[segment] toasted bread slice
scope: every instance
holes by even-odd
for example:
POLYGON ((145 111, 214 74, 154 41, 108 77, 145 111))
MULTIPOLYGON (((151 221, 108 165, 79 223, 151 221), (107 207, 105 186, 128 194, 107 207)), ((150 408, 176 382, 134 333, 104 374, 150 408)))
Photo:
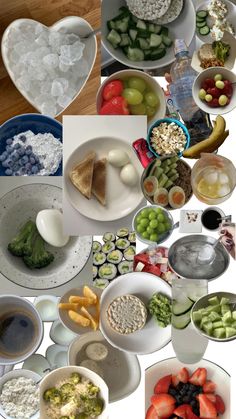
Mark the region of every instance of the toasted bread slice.
POLYGON ((75 168, 71 171, 70 176, 71 181, 76 188, 88 199, 91 199, 92 183, 93 176, 95 157, 96 155, 94 151, 90 151, 85 157, 75 168))
POLYGON ((103 206, 107 205, 106 204, 106 182, 107 160, 108 159, 104 158, 100 160, 99 160, 94 163, 94 167, 92 183, 92 193, 103 206))

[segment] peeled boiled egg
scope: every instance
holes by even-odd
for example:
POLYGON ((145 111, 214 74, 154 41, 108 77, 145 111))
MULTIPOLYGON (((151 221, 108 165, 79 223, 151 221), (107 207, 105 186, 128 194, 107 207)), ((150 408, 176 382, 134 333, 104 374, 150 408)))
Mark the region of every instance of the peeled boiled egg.
POLYGON ((138 180, 138 175, 136 170, 132 164, 130 163, 128 163, 122 168, 120 173, 120 177, 123 183, 128 186, 134 186, 137 184, 138 180))
POLYGON ((118 149, 112 149, 108 154, 108 160, 110 164, 116 167, 121 167, 127 164, 129 161, 130 160, 128 155, 125 151, 118 149))
POLYGON ((68 242, 70 237, 63 234, 63 219, 62 214, 59 210, 55 209, 46 209, 41 211, 37 214, 36 221, 36 225, 39 233, 46 242, 51 245, 55 247, 61 247, 65 246, 68 242))

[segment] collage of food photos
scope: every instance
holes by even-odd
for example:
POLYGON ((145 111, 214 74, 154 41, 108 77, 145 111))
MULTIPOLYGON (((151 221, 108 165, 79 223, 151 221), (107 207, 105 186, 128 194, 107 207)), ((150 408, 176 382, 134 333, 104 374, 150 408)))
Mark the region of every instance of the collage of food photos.
POLYGON ((235 198, 236 174, 235 122, 236 117, 236 0, 0 0, 0 25, 1 47, 0 70, 0 419, 236 419, 236 372, 235 368, 236 332, 236 202, 235 198))

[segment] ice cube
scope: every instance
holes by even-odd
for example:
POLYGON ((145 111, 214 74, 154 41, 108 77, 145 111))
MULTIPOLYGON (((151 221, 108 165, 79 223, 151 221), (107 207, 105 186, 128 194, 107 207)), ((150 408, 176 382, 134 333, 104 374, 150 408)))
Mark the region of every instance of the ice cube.
POLYGON ((228 184, 223 184, 225 185, 221 185, 218 189, 218 195, 219 197, 223 197, 227 196, 230 192, 230 188, 228 184))
POLYGON ((40 91, 42 94, 47 93, 51 91, 52 82, 47 80, 42 82, 40 87, 40 91))
POLYGON ((78 73, 78 77, 82 77, 80 78, 87 76, 89 72, 89 66, 87 61, 82 57, 76 65, 77 65, 78 73))
POLYGON ((41 32, 37 37, 35 42, 39 45, 42 46, 48 46, 49 44, 49 37, 48 33, 44 32, 41 32))
POLYGON ((72 101, 72 97, 66 96, 68 95, 64 95, 57 98, 59 99, 57 101, 58 105, 62 107, 62 108, 66 108, 70 103, 72 101))
POLYGON ((63 91, 66 91, 67 90, 69 86, 69 82, 68 79, 61 77, 57 78, 55 78, 55 81, 60 82, 63 87, 63 91))
POLYGON ((204 178, 207 184, 211 185, 215 184, 218 180, 218 173, 217 171, 207 170, 204 174, 204 178))
POLYGON ((16 81, 17 87, 18 85, 19 89, 21 89, 27 92, 28 91, 29 91, 31 86, 31 82, 30 78, 26 75, 23 76, 22 76, 18 79, 16 81))
POLYGON ((58 66, 59 62, 58 55, 56 54, 49 54, 43 57, 43 64, 51 68, 56 68, 58 66))
POLYGON ((68 44, 72 44, 75 43, 75 42, 80 40, 79 36, 75 34, 71 33, 72 34, 66 34, 65 39, 65 40, 68 44))
POLYGON ((65 73, 70 69, 70 65, 67 65, 62 62, 60 58, 59 61, 59 68, 61 72, 65 73))
POLYGON ((50 45, 53 52, 55 53, 60 51, 61 44, 63 35, 58 32, 51 31, 49 35, 49 45, 50 45))
POLYGON ((53 100, 49 100, 46 102, 42 103, 41 107, 40 108, 41 113, 50 116, 55 117, 56 113, 57 113, 56 108, 55 102, 53 100))
POLYGON ((54 100, 51 96, 49 91, 46 93, 38 95, 36 99, 35 98, 35 102, 37 106, 41 106, 44 102, 45 103, 52 101, 54 102, 54 100))
POLYGON ((220 172, 219 175, 219 180, 220 184, 225 185, 223 184, 227 184, 229 183, 229 179, 228 175, 224 172, 220 172))
POLYGON ((55 79, 52 83, 51 92, 52 96, 62 96, 64 92, 63 86, 59 81, 55 81, 55 79))

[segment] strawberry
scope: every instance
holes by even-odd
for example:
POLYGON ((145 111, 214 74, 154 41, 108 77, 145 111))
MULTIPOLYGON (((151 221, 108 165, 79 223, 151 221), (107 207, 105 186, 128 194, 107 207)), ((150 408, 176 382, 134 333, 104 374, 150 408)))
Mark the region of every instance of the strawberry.
POLYGON ((185 383, 187 383, 189 379, 189 373, 187 369, 186 368, 182 368, 177 375, 178 378, 180 382, 185 383))
POLYGON ((189 415, 192 411, 192 409, 190 405, 186 404, 183 404, 181 405, 174 410, 174 414, 176 414, 176 415, 181 417, 183 419, 188 419, 189 417, 189 415))
POLYGON ((101 107, 99 114, 102 115, 129 115, 130 112, 129 111, 128 104, 126 100, 126 99, 121 96, 116 96, 118 97, 114 97, 101 107))
POLYGON ((155 394, 168 393, 168 392, 171 382, 172 375, 169 375, 162 377, 156 384, 154 388, 154 392, 155 394))
POLYGON ((178 387, 176 386, 178 385, 180 381, 177 375, 172 375, 172 384, 174 387, 178 387))
POLYGON ((151 405, 148 409, 146 413, 145 419, 158 419, 158 416, 156 411, 153 405, 151 405))
POLYGON ((114 97, 121 96, 121 92, 122 93, 124 88, 121 80, 112 80, 112 81, 106 84, 103 90, 102 95, 104 100, 107 101, 108 101, 114 97))
POLYGON ((225 410, 225 406, 224 402, 220 396, 218 395, 216 395, 216 400, 215 405, 217 412, 217 413, 224 414, 225 410))
POLYGON ((198 368, 191 376, 189 379, 189 381, 190 383, 195 385, 202 386, 205 384, 207 376, 207 372, 205 368, 198 368))
POLYGON ((205 384, 203 386, 203 392, 206 393, 214 393, 216 389, 216 384, 213 382, 209 380, 207 380, 205 384))
POLYGON ((151 397, 151 402, 152 404, 155 408, 157 415, 161 418, 163 418, 171 416, 175 408, 175 398, 168 394, 156 394, 151 397))
POLYGON ((191 412, 189 411, 188 415, 188 419, 200 419, 199 416, 195 415, 191 410, 191 412))
POLYGON ((206 397, 214 404, 216 403, 216 396, 214 394, 210 393, 205 393, 206 397))
POLYGON ((201 418, 205 418, 205 419, 209 418, 212 419, 217 418, 217 411, 215 406, 208 398, 205 394, 199 394, 200 413, 201 418))

